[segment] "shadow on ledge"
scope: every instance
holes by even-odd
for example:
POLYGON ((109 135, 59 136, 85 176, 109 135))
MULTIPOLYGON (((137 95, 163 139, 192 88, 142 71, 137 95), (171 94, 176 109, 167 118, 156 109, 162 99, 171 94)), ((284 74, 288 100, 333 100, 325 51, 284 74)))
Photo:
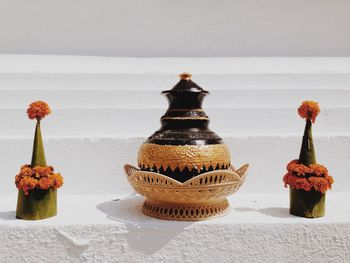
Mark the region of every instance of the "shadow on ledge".
POLYGON ((0 219, 3 220, 17 220, 16 217, 16 212, 14 211, 1 211, 0 214, 0 219))
POLYGON ((274 217, 283 218, 290 218, 295 217, 289 214, 289 208, 279 207, 271 207, 259 209, 250 208, 246 207, 238 207, 233 209, 239 212, 258 212, 265 215, 274 217))
POLYGON ((96 208, 103 212, 110 219, 125 224, 127 231, 124 236, 127 240, 130 248, 134 249, 145 254, 151 255, 161 249, 177 236, 181 234, 185 229, 193 224, 193 222, 188 222, 170 221, 157 219, 144 215, 141 210, 144 198, 135 194, 133 194, 125 198, 106 202, 97 205, 96 208))

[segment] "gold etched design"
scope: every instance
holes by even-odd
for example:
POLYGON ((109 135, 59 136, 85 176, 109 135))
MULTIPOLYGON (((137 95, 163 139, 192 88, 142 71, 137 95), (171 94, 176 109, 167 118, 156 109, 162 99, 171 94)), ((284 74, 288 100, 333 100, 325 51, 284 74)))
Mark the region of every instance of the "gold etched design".
POLYGON ((247 164, 236 170, 231 166, 228 170, 217 170, 199 175, 183 183, 177 181, 159 173, 142 171, 137 168, 130 165, 125 165, 124 169, 129 182, 135 191, 147 198, 143 207, 143 212, 147 215, 158 218, 173 220, 202 220, 217 216, 225 213, 228 206, 226 197, 236 192, 244 182, 249 165, 247 164))
POLYGON ((203 112, 203 109, 198 109, 200 108, 196 109, 181 109, 175 108, 173 109, 169 109, 166 111, 171 112, 183 112, 192 111, 199 112, 203 112))
POLYGON ((151 168, 155 167, 158 171, 161 167, 165 171, 168 167, 173 171, 178 168, 182 171, 186 166, 189 170, 196 169, 199 171, 204 167, 208 170, 210 166, 214 168, 218 165, 221 167, 229 167, 231 158, 228 148, 225 144, 205 145, 201 146, 195 145, 183 145, 177 146, 169 145, 147 144, 148 143, 141 145, 138 155, 138 163, 140 167, 151 168))
POLYGON ((209 120, 209 117, 161 117, 162 120, 209 120))
POLYGON ((207 203, 216 202, 221 199, 225 199, 225 197, 236 192, 244 181, 246 173, 247 173, 248 165, 243 166, 244 168, 244 173, 239 174, 231 168, 226 170, 217 170, 201 174, 183 183, 180 182, 160 173, 142 171, 130 165, 125 165, 124 169, 128 177, 129 182, 135 190, 135 191, 152 200, 157 200, 164 203, 198 204, 199 203, 203 204, 207 203))
POLYGON ((150 200, 146 200, 143 204, 142 210, 144 214, 153 217, 160 219, 166 220, 187 221, 198 221, 207 219, 212 218, 226 214, 230 205, 226 199, 225 200, 215 203, 206 204, 202 205, 193 205, 187 206, 181 205, 179 206, 175 205, 171 205, 154 202, 150 200))

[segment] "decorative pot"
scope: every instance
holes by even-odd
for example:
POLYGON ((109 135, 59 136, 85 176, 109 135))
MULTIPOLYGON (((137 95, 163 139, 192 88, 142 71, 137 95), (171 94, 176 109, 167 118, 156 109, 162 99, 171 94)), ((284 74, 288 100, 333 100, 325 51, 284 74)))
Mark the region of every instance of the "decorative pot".
POLYGON ((143 205, 143 212, 147 215, 163 219, 178 220, 201 220, 226 213, 229 205, 226 197, 238 190, 244 180, 249 165, 244 166, 236 171, 231 164, 231 158, 229 150, 220 137, 209 128, 209 119, 202 107, 203 98, 209 93, 192 81, 189 73, 180 74, 181 79, 172 89, 161 92, 168 98, 169 106, 167 111, 161 118, 161 128, 148 138, 146 142, 141 145, 138 155, 138 163, 139 169, 129 165, 125 165, 125 172, 130 183, 137 192, 148 198, 143 205))

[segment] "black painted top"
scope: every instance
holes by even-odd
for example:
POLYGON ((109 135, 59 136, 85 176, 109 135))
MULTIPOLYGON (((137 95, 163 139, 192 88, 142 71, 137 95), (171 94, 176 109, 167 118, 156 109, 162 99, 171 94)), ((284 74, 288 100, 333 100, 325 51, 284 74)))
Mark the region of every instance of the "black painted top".
POLYGON ((209 122, 209 118, 203 110, 202 107, 202 102, 204 98, 209 92, 203 89, 190 79, 191 75, 186 73, 180 75, 181 80, 170 90, 166 90, 161 93, 167 97, 169 104, 168 110, 161 118, 161 128, 148 138, 147 143, 151 143, 165 145, 197 145, 220 144, 222 143, 222 139, 208 128, 209 122))

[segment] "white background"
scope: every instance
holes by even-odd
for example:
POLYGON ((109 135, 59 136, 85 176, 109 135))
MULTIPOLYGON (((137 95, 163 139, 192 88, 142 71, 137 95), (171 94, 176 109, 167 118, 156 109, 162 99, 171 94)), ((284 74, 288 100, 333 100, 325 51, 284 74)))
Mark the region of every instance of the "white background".
POLYGON ((127 0, 62 0, 58 1, 48 0, 0 0, 0 53, 100 55, 107 56, 345 56, 350 54, 350 27, 349 23, 350 1, 344 0, 200 0, 127 0))

